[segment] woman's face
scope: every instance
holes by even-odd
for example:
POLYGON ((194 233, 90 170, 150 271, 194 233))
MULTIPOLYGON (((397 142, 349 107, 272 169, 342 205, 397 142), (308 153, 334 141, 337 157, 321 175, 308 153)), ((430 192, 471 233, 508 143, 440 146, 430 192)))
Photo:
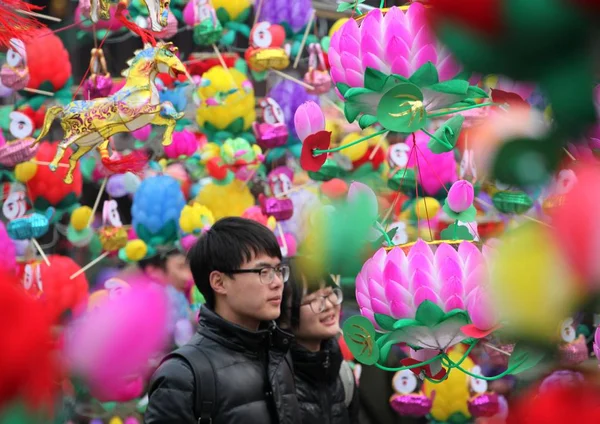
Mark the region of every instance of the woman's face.
POLYGON ((342 297, 342 291, 338 288, 327 287, 303 296, 300 309, 299 321, 299 326, 295 332, 295 336, 300 340, 315 341, 320 341, 329 339, 334 337, 340 332, 339 321, 342 297))

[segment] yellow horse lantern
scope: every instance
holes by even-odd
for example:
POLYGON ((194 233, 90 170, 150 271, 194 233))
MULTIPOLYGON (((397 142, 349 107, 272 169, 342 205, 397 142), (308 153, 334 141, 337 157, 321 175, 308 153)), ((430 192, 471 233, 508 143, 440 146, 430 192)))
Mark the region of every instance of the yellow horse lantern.
MULTIPOLYGON (((141 3, 145 5, 148 11, 148 15, 150 19, 151 27, 152 31, 159 32, 163 30, 167 25, 169 7, 171 0, 141 0, 141 3)), ((99 19, 106 20, 111 20, 110 12, 111 0, 81 0, 90 10, 90 17, 93 24, 98 23, 99 19)), ((120 1, 125 7, 129 7, 129 0, 122 0, 120 1)))
POLYGON ((158 73, 168 73, 175 78, 179 74, 189 75, 185 67, 176 54, 178 49, 171 43, 159 43, 155 47, 149 46, 137 53, 131 62, 129 69, 124 72, 126 83, 121 89, 111 96, 87 101, 75 101, 63 107, 55 106, 48 109, 42 130, 35 143, 39 142, 47 134, 54 119, 60 118, 65 137, 59 145, 55 158, 49 166, 51 170, 55 171, 67 148, 73 144, 77 145, 77 150, 69 156, 69 169, 64 181, 68 184, 72 183, 74 170, 79 159, 94 148, 106 149, 110 137, 118 133, 134 131, 148 124, 152 124, 166 127, 162 142, 163 146, 172 143, 172 136, 177 120, 183 117, 184 113, 178 113, 170 101, 160 103, 158 91, 154 81, 158 73))

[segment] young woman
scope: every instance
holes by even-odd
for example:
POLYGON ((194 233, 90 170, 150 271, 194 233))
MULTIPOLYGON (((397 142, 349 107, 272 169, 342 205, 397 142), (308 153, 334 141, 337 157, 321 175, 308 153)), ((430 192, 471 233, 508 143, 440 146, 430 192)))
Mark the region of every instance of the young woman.
POLYGON ((357 388, 350 366, 343 361, 342 355, 337 339, 340 333, 339 320, 341 305, 343 298, 341 289, 323 279, 311 285, 299 269, 296 262, 291 262, 291 276, 284 291, 282 302, 281 326, 290 330, 296 336, 291 352, 295 375, 296 390, 300 407, 302 424, 351 424, 358 423, 358 403, 357 388))

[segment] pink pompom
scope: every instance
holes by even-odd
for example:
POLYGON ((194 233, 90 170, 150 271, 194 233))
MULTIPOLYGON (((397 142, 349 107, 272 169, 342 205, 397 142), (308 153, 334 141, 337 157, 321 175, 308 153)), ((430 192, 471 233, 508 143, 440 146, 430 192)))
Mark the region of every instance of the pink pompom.
POLYGON ((173 141, 169 146, 164 146, 164 150, 167 157, 171 159, 176 159, 182 156, 192 156, 198 149, 198 141, 194 133, 186 129, 185 128, 182 132, 176 131, 173 134, 173 141))
POLYGON ((132 136, 136 139, 140 141, 147 141, 150 136, 152 130, 152 126, 149 124, 139 129, 132 132, 131 133, 132 136))
POLYGON ((289 233, 284 234, 285 243, 284 243, 280 233, 277 237, 277 240, 282 250, 283 257, 292 257, 296 256, 297 252, 297 242, 294 236, 289 233))
POLYGON ((109 298, 71 324, 66 333, 65 354, 71 372, 84 378, 90 388, 92 395, 101 401, 128 401, 142 394, 145 380, 151 370, 149 364, 150 360, 161 354, 168 340, 168 326, 169 312, 168 299, 162 288, 152 285, 137 285, 115 297, 109 298))

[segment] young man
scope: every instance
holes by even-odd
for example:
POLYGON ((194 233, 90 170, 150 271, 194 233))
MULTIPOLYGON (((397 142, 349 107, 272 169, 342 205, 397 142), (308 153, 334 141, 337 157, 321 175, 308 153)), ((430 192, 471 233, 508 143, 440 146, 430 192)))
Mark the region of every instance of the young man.
POLYGON ((145 418, 145 424, 255 424, 299 424, 299 412, 291 363, 288 353, 292 336, 276 327, 272 321, 279 317, 284 284, 289 276, 289 267, 283 265, 281 251, 274 234, 266 227, 256 222, 240 218, 224 218, 215 223, 197 242, 188 255, 195 283, 207 301, 200 311, 199 330, 190 343, 169 356, 154 374, 149 391, 149 402, 145 418))

